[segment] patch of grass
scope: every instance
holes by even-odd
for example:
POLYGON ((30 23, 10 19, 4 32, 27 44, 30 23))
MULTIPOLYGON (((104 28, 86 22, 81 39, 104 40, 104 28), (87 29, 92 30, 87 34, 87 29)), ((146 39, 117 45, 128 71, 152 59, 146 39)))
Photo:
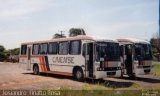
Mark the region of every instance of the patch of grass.
MULTIPOLYGON (((135 83, 132 84, 128 87, 127 87, 124 85, 118 86, 120 85, 112 84, 113 83, 109 84, 105 85, 106 84, 97 83, 99 84, 86 84, 83 86, 82 87, 81 91, 82 90, 113 90, 121 88, 133 89, 136 88, 141 88, 139 84, 135 83)), ((124 82, 124 84, 125 84, 125 83, 124 82)))
POLYGON ((110 89, 102 85, 95 85, 94 90, 103 90, 110 89))
POLYGON ((142 87, 138 84, 136 83, 132 83, 134 84, 130 87, 133 88, 139 88, 142 87))
MULTIPOLYGON (((116 90, 112 88, 109 88, 101 84, 94 84, 96 85, 90 84, 85 84, 82 88, 81 90, 68 90, 68 86, 66 89, 66 87, 60 88, 64 90, 60 90, 61 92, 61 96, 141 96, 141 90, 116 90)), ((133 84, 132 89, 134 86, 134 88, 138 86, 137 84, 133 84)))
POLYGON ((62 88, 61 86, 59 90, 63 91, 67 90, 71 90, 71 88, 67 86, 62 86, 62 88))
POLYGON ((153 73, 152 74, 156 76, 160 76, 160 64, 156 64, 154 65, 153 66, 153 73))
POLYGON ((103 90, 112 89, 110 88, 109 88, 101 84, 94 84, 96 85, 90 84, 84 84, 86 85, 82 86, 82 90, 103 90))
MULTIPOLYGON (((141 90, 118 90, 104 85, 100 83, 96 84, 91 84, 88 83, 84 84, 80 90, 73 90, 69 88, 71 87, 65 86, 60 87, 60 89, 58 90, 56 90, 60 92, 60 96, 141 96, 141 90)), ((136 88, 140 86, 138 84, 134 84, 130 87, 128 88, 136 88)), ((50 96, 49 94, 48 96, 50 96)))

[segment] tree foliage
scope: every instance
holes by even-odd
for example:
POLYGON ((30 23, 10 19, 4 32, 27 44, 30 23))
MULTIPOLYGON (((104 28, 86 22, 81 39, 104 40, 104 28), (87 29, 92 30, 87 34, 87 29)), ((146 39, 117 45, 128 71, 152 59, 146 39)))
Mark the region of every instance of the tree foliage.
POLYGON ((155 34, 154 35, 151 39, 150 42, 152 46, 152 50, 154 57, 156 57, 160 62, 160 38, 158 32, 155 34))
POLYGON ((7 59, 7 61, 12 62, 18 62, 19 60, 19 55, 18 57, 20 50, 20 48, 13 48, 15 49, 10 49, 6 51, 7 59))
POLYGON ((6 59, 5 50, 4 46, 0 45, 0 61, 4 61, 6 59))
POLYGON ((72 37, 80 35, 86 35, 85 31, 83 30, 85 29, 79 28, 71 28, 69 31, 69 37, 72 37))
POLYGON ((3 47, 5 46, 0 45, 0 61, 9 61, 13 62, 13 61, 17 62, 19 58, 18 57, 20 50, 20 48, 16 48, 7 50, 3 47))
POLYGON ((20 49, 21 48, 16 48, 8 50, 8 52, 12 55, 19 55, 20 49))
POLYGON ((56 38, 63 38, 67 37, 63 34, 62 34, 57 33, 53 35, 53 39, 56 38))

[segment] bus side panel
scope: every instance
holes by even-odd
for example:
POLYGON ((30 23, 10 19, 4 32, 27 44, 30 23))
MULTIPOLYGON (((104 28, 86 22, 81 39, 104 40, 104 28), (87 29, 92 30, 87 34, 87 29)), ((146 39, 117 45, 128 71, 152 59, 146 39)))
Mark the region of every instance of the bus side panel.
POLYGON ((27 56, 19 56, 19 63, 20 63, 19 67, 25 70, 29 69, 28 68, 28 60, 27 56))
POLYGON ((83 56, 79 55, 52 55, 48 56, 48 59, 50 70, 51 71, 63 72, 72 73, 74 65, 75 66, 80 66, 81 68, 82 65, 85 66, 85 60, 83 56))

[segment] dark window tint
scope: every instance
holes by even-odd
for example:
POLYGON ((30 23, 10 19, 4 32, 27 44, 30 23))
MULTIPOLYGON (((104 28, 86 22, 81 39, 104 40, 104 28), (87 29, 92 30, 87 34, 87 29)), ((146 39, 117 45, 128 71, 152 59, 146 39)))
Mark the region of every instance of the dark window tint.
POLYGON ((82 54, 85 58, 86 50, 86 44, 83 44, 83 50, 82 54))
POLYGON ((65 55, 68 54, 69 45, 68 42, 60 42, 59 45, 59 54, 65 55))
POLYGON ((48 44, 46 43, 42 44, 40 44, 40 54, 47 54, 47 52, 48 44))
POLYGON ((58 43, 49 43, 48 49, 48 53, 51 54, 57 54, 58 48, 58 43))
POLYGON ((38 55, 39 53, 39 45, 38 44, 34 44, 33 46, 32 53, 34 55, 38 55))
POLYGON ((70 44, 70 54, 76 55, 80 54, 81 50, 81 42, 79 41, 71 41, 70 44))
POLYGON ((21 48, 21 55, 26 55, 27 49, 27 45, 22 45, 21 48))
POLYGON ((120 51, 119 44, 118 43, 106 42, 97 42, 96 47, 96 54, 97 52, 96 59, 98 61, 100 61, 100 58, 104 58, 108 60, 109 61, 118 61, 120 58, 120 51))
POLYGON ((120 47, 120 56, 124 57, 123 56, 124 49, 122 44, 120 47))
POLYGON ((152 60, 152 54, 151 49, 151 45, 147 44, 137 44, 139 43, 135 44, 135 59, 140 57, 141 58, 145 60, 152 60))

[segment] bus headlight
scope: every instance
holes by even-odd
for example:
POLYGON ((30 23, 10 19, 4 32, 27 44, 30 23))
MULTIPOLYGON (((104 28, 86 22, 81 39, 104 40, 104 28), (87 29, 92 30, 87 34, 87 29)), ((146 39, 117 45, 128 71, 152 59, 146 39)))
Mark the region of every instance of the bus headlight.
POLYGON ((137 60, 133 62, 135 63, 133 64, 138 64, 138 60, 137 60))
POLYGON ((121 67, 117 67, 117 70, 121 70, 121 67))
POLYGON ((104 71, 104 68, 97 67, 97 71, 104 71))
POLYGON ((118 67, 121 67, 121 63, 118 63, 118 67))
POLYGON ((99 69, 101 68, 97 67, 97 71, 101 70, 99 69))

